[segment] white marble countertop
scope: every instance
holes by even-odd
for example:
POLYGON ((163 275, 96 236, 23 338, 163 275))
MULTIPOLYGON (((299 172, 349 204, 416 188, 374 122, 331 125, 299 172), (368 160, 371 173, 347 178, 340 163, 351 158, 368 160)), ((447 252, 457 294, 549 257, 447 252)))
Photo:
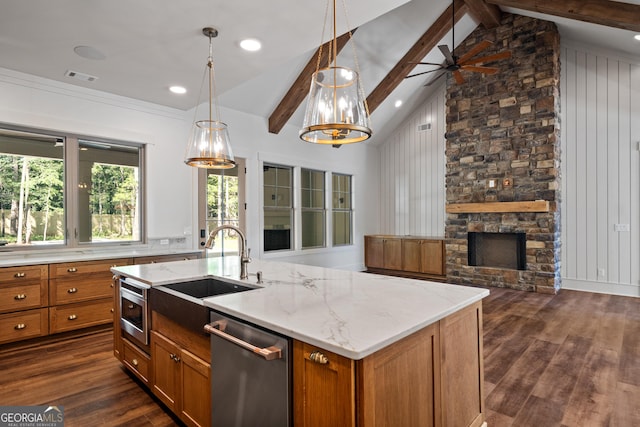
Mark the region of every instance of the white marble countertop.
POLYGON ((237 257, 225 257, 157 264, 114 267, 112 271, 155 286, 211 276, 223 277, 230 281, 260 288, 255 290, 206 298, 202 302, 208 307, 355 360, 361 359, 489 295, 489 291, 484 289, 417 280, 279 262, 256 260, 249 264, 250 277, 246 280, 239 280, 239 261, 237 257), (256 285, 256 271, 263 271, 263 284, 256 285))
POLYGON ((199 251, 195 249, 166 249, 159 247, 150 248, 143 246, 136 247, 100 248, 76 249, 40 250, 13 252, 0 252, 0 267, 20 266, 41 264, 96 260, 135 257, 141 257, 178 254, 194 253, 199 251))

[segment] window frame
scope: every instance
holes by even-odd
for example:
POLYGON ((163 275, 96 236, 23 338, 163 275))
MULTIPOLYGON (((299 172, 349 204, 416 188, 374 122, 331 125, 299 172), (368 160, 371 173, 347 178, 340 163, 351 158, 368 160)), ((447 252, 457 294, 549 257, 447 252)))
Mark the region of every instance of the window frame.
POLYGON ((331 172, 331 200, 332 206, 331 210, 332 214, 331 230, 332 242, 332 247, 339 247, 352 246, 354 237, 353 234, 354 225, 353 192, 353 175, 344 173, 335 172, 331 172), (348 243, 336 244, 335 240, 336 228, 335 214, 341 212, 348 213, 349 225, 349 239, 348 243), (334 176, 345 177, 349 177, 349 192, 340 189, 336 189, 334 185, 334 176), (337 208, 334 202, 336 195, 340 195, 343 194, 348 194, 349 198, 349 208, 337 208))
POLYGON ((2 251, 13 252, 58 249, 69 249, 142 245, 147 242, 146 194, 146 144, 139 142, 118 140, 49 129, 29 127, 0 122, 0 131, 7 131, 22 132, 34 135, 41 135, 61 139, 63 143, 63 176, 64 238, 64 242, 41 245, 3 246, 2 251), (135 148, 138 150, 139 163, 138 168, 138 215, 139 239, 133 240, 94 242, 90 241, 84 242, 80 240, 79 235, 80 214, 78 189, 80 184, 79 173, 80 168, 79 163, 79 141, 91 142, 135 148))
MULTIPOLYGON (((262 186, 261 190, 262 196, 262 242, 261 249, 263 253, 267 253, 290 252, 296 250, 295 238, 294 237, 297 229, 295 223, 295 186, 296 178, 295 167, 276 162, 263 162, 261 167, 262 179, 262 186), (285 169, 289 170, 289 207, 269 206, 265 203, 264 196, 267 185, 264 180, 265 168, 269 167, 285 169), (266 212, 288 212, 290 228, 289 229, 289 248, 282 248, 266 249, 266 242, 265 235, 267 231, 272 229, 266 229, 266 212)), ((277 188, 288 188, 283 186, 278 186, 277 177, 275 185, 268 185, 275 188, 277 193, 277 188)))
MULTIPOLYGON (((300 247, 302 250, 317 249, 327 247, 327 228, 326 205, 326 189, 327 185, 326 183, 327 171, 309 168, 300 167, 300 183, 299 187, 300 199, 300 236, 301 240, 300 247), (303 235, 305 231, 304 222, 304 213, 321 213, 322 235, 322 241, 321 245, 309 246, 304 245, 305 236, 303 235), (318 190, 310 183, 309 188, 304 187, 303 182, 303 174, 306 170, 312 174, 317 173, 322 174, 320 182, 322 183, 321 193, 322 207, 308 207, 304 206, 304 198, 303 194, 305 191, 309 191, 311 196, 313 192, 318 190)), ((310 197, 310 201, 315 198, 310 197)))

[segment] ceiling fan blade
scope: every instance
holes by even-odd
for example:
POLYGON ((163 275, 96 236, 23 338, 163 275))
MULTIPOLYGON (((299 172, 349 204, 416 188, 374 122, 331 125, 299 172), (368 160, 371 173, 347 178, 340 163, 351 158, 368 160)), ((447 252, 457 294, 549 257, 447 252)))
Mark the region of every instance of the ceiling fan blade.
POLYGON ((424 87, 428 87, 432 85, 433 84, 444 75, 446 74, 446 70, 445 72, 443 72, 434 78, 426 84, 425 83, 424 87))
POLYGON ((486 74, 495 74, 498 70, 498 68, 494 67, 475 66, 471 65, 465 65, 460 68, 466 71, 478 72, 486 74))
POLYGON ((458 59, 459 63, 465 62, 466 61, 474 56, 491 45, 493 43, 487 40, 483 40, 472 48, 458 59))
POLYGON ((438 63, 422 62, 409 62, 406 64, 419 65, 430 65, 442 67, 442 64, 438 63))
POLYGON ((465 81, 460 71, 458 70, 452 72, 455 79, 458 84, 463 84, 465 81))
POLYGON ((430 73, 442 70, 442 68, 438 68, 440 69, 436 69, 427 71, 414 74, 406 76, 405 79, 408 78, 414 77, 430 73))
POLYGON ((511 51, 506 51, 495 54, 484 56, 485 57, 474 58, 464 61, 458 61, 458 65, 474 64, 485 63, 507 58, 511 57, 511 51))
POLYGON ((455 62, 451 52, 448 46, 446 45, 438 45, 438 47, 444 56, 446 61, 448 65, 452 65, 456 63, 455 62))

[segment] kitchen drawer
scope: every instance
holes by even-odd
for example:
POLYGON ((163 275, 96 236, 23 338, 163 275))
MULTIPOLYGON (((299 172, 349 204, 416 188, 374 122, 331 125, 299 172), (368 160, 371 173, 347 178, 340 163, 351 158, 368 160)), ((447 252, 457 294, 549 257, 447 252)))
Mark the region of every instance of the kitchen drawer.
POLYGON ((109 297, 113 297, 113 285, 111 280, 111 276, 107 277, 94 277, 77 280, 68 280, 56 279, 50 280, 49 287, 49 302, 51 306, 55 305, 71 303, 109 297))
POLYGON ((148 264, 164 262, 199 259, 200 257, 200 253, 186 253, 184 254, 176 254, 156 256, 140 257, 134 259, 134 264, 148 264))
POLYGON ((0 268, 0 285, 7 283, 14 284, 30 282, 30 283, 42 281, 46 281, 48 278, 48 265, 43 265, 28 266, 14 267, 4 267, 0 268))
POLYGON ((44 284, 36 282, 29 284, 30 283, 12 285, 6 284, 0 284, 0 313, 7 312, 11 312, 47 306, 47 292, 46 281, 44 284))
POLYGON ((0 343, 4 343, 42 336, 48 335, 48 322, 47 309, 43 308, 13 313, 0 315, 0 343))
POLYGON ((149 375, 150 369, 150 357, 135 346, 125 338, 122 339, 124 356, 123 357, 122 363, 146 384, 150 383, 149 375))
POLYGON ((121 258, 119 259, 114 259, 90 261, 84 261, 64 263, 52 264, 49 265, 49 278, 53 279, 58 278, 66 278, 64 279, 83 277, 104 277, 110 279, 112 275, 110 271, 110 268, 117 266, 129 265, 133 263, 131 258, 121 258))
POLYGON ((49 308, 49 317, 50 333, 55 333, 78 329, 97 325, 113 323, 113 297, 103 299, 94 301, 66 305, 49 308))

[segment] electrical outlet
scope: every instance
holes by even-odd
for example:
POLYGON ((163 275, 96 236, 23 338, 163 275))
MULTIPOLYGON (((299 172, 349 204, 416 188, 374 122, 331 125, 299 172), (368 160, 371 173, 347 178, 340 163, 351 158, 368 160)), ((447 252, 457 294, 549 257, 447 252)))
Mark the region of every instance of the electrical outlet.
POLYGON ((599 268, 597 269, 598 277, 605 277, 606 272, 604 268, 599 268))
POLYGON ((630 230, 630 224, 614 224, 614 231, 619 232, 629 232, 630 230))
POLYGON ((160 241, 160 245, 168 245, 169 243, 169 239, 161 239, 160 241))

